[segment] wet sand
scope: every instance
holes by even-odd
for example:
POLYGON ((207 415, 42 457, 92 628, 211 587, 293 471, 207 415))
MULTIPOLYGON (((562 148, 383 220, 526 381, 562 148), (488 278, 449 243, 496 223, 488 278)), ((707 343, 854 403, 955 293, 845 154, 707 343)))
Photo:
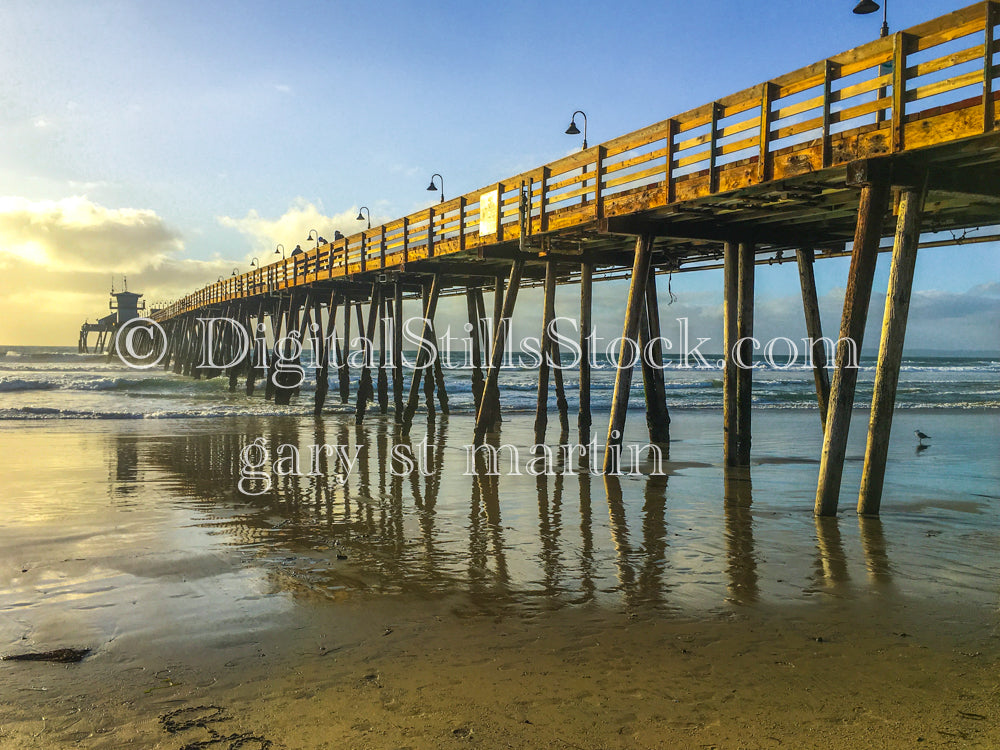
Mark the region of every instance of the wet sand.
MULTIPOLYGON (((571 748, 1000 747, 1000 635, 995 416, 986 414, 920 416, 952 445, 918 453, 903 443, 892 458, 883 520, 860 523, 848 507, 837 520, 818 522, 810 514, 819 432, 808 413, 765 416, 757 422, 756 463, 748 476, 723 474, 711 413, 676 414, 674 443, 666 478, 465 476, 463 446, 471 432, 462 417, 433 432, 428 450, 440 472, 395 477, 386 462, 394 440, 377 419, 363 432, 331 419, 319 430, 311 420, 242 420, 24 425, 0 429, 5 520, 0 531, 0 655, 75 646, 94 649, 80 664, 0 661, 0 748, 270 747, 305 748, 567 747, 571 748), (320 440, 372 447, 344 488, 321 477, 276 479, 276 492, 251 499, 235 491, 240 447, 256 436, 304 445, 320 440)), ((503 439, 523 445, 529 425, 511 420, 503 439)), ((845 489, 861 468, 845 471, 845 489)))

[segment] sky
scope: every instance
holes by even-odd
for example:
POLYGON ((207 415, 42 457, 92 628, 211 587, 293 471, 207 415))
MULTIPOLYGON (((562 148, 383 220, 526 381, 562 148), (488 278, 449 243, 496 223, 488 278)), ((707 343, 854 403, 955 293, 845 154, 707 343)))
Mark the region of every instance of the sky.
MULTIPOLYGON (((74 345, 80 324, 106 314, 110 286, 123 278, 150 303, 174 299, 259 260, 270 263, 277 242, 290 250, 314 228, 325 236, 359 231, 358 206, 369 206, 374 223, 397 218, 437 202, 425 189, 432 172, 443 175, 446 198, 471 191, 578 150, 578 138, 563 134, 573 110, 587 111, 591 146, 877 38, 881 17, 853 15, 853 2, 808 0, 590 3, 506 1, 502 3, 100 2, 4 0, 0 10, 0 345, 74 345)), ((907 349, 1000 351, 1000 245, 984 244, 920 251, 907 336, 907 349)), ((762 268, 757 275, 757 337, 805 335, 795 264, 762 268)), ((721 341, 721 273, 677 274, 671 283, 678 300, 660 313, 668 321, 689 317, 692 334, 721 341)), ((815 266, 826 333, 837 330, 848 261, 828 259, 815 266)), ((609 338, 622 326, 623 281, 596 286, 597 324, 609 338)), ((888 22, 895 31, 946 13, 964 3, 928 1, 892 4, 888 22)), ((881 257, 865 348, 877 345, 889 257, 881 257)), ((540 310, 537 290, 526 290, 518 308, 521 321, 540 310)), ((569 289, 559 289, 559 314, 575 316, 577 301, 569 289)), ((459 325, 460 305, 446 300, 440 313, 459 325)))

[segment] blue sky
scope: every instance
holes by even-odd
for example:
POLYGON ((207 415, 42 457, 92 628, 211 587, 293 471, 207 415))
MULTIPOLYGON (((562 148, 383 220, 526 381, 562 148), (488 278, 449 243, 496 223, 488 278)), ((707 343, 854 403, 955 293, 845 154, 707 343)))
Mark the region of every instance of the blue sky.
MULTIPOLYGON (((128 273, 131 286, 153 300, 173 298, 247 265, 281 242, 290 250, 309 230, 354 232, 358 205, 369 205, 376 220, 396 218, 435 201, 425 188, 431 172, 444 174, 446 195, 455 196, 564 155, 580 145, 563 132, 573 109, 587 111, 592 145, 874 39, 882 19, 852 15, 853 2, 547 3, 351 3, 30 2, 7 0, 0 9, 0 62, 0 269, 9 281, 0 292, 0 343, 73 344, 79 323, 104 311, 111 274, 128 273), (53 311, 31 333, 23 326, 43 299, 53 311)), ((1000 263, 996 244, 922 252, 918 263, 911 347, 1000 349, 1000 263), (966 314, 950 334, 920 314, 947 307, 950 299, 966 314)), ((780 331, 800 323, 794 266, 758 273, 762 326, 780 331)), ((679 275, 673 282, 685 314, 716 325, 720 274, 679 275)), ((835 331, 847 263, 827 260, 816 267, 828 331, 835 331)), ((959 4, 935 1, 891 4, 889 22, 894 31, 954 10, 959 4)), ((617 287, 606 285, 609 330, 620 324, 617 287)), ((875 284, 884 288, 888 262, 884 258, 875 284)))

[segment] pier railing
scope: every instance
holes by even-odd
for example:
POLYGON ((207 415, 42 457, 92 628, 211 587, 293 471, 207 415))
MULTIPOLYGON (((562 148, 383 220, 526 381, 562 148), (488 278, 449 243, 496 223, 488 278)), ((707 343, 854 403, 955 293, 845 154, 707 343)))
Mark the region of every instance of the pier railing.
POLYGON ((1000 43, 996 38, 1000 4, 992 1, 979 3, 862 46, 456 198, 201 289, 156 313, 160 320, 213 304, 378 270, 405 270, 410 263, 513 241, 520 237, 519 205, 522 189, 530 198, 529 233, 536 235, 601 226, 607 218, 641 213, 792 176, 819 171, 868 156, 910 151, 991 131, 997 126, 995 80, 1000 74, 1000 65, 994 64, 1000 43))

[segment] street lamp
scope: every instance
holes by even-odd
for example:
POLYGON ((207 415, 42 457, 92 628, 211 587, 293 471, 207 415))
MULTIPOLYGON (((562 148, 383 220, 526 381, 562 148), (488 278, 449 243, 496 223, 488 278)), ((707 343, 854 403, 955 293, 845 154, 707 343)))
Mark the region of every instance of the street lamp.
POLYGON ((285 259, 285 249, 283 245, 279 243, 276 247, 275 254, 279 254, 279 251, 282 256, 283 260, 285 259))
POLYGON ((571 117, 571 123, 565 131, 566 134, 574 135, 581 134, 575 122, 575 118, 576 114, 581 114, 584 120, 584 128, 583 133, 584 137, 583 141, 582 150, 587 150, 587 115, 581 110, 576 110, 571 117))
POLYGON ((250 265, 251 269, 255 267, 259 269, 260 267, 259 261, 257 257, 254 257, 250 265))
MULTIPOLYGON (((362 206, 359 210, 359 215, 355 218, 359 221, 365 220, 365 217, 362 212, 367 212, 367 228, 371 229, 370 210, 367 206, 362 206)), ((443 189, 443 181, 442 183, 442 191, 443 189)))
POLYGON ((233 277, 238 276, 238 269, 236 268, 234 268, 232 274, 233 277))
MULTIPOLYGON (((853 14, 866 15, 879 11, 880 5, 873 0, 860 0, 853 10, 853 14)), ((881 7, 883 11, 883 18, 880 35, 881 38, 888 37, 889 29, 887 22, 887 0, 883 0, 883 4, 881 7)))
POLYGON ((429 185, 426 189, 431 192, 438 190, 438 188, 434 181, 435 176, 441 181, 440 193, 440 202, 444 202, 443 178, 439 173, 433 174, 429 185))
POLYGON ((319 237, 318 233, 315 229, 311 229, 307 237, 307 241, 315 240, 316 244, 317 249, 319 245, 319 237), (314 233, 317 236, 313 237, 314 233))

